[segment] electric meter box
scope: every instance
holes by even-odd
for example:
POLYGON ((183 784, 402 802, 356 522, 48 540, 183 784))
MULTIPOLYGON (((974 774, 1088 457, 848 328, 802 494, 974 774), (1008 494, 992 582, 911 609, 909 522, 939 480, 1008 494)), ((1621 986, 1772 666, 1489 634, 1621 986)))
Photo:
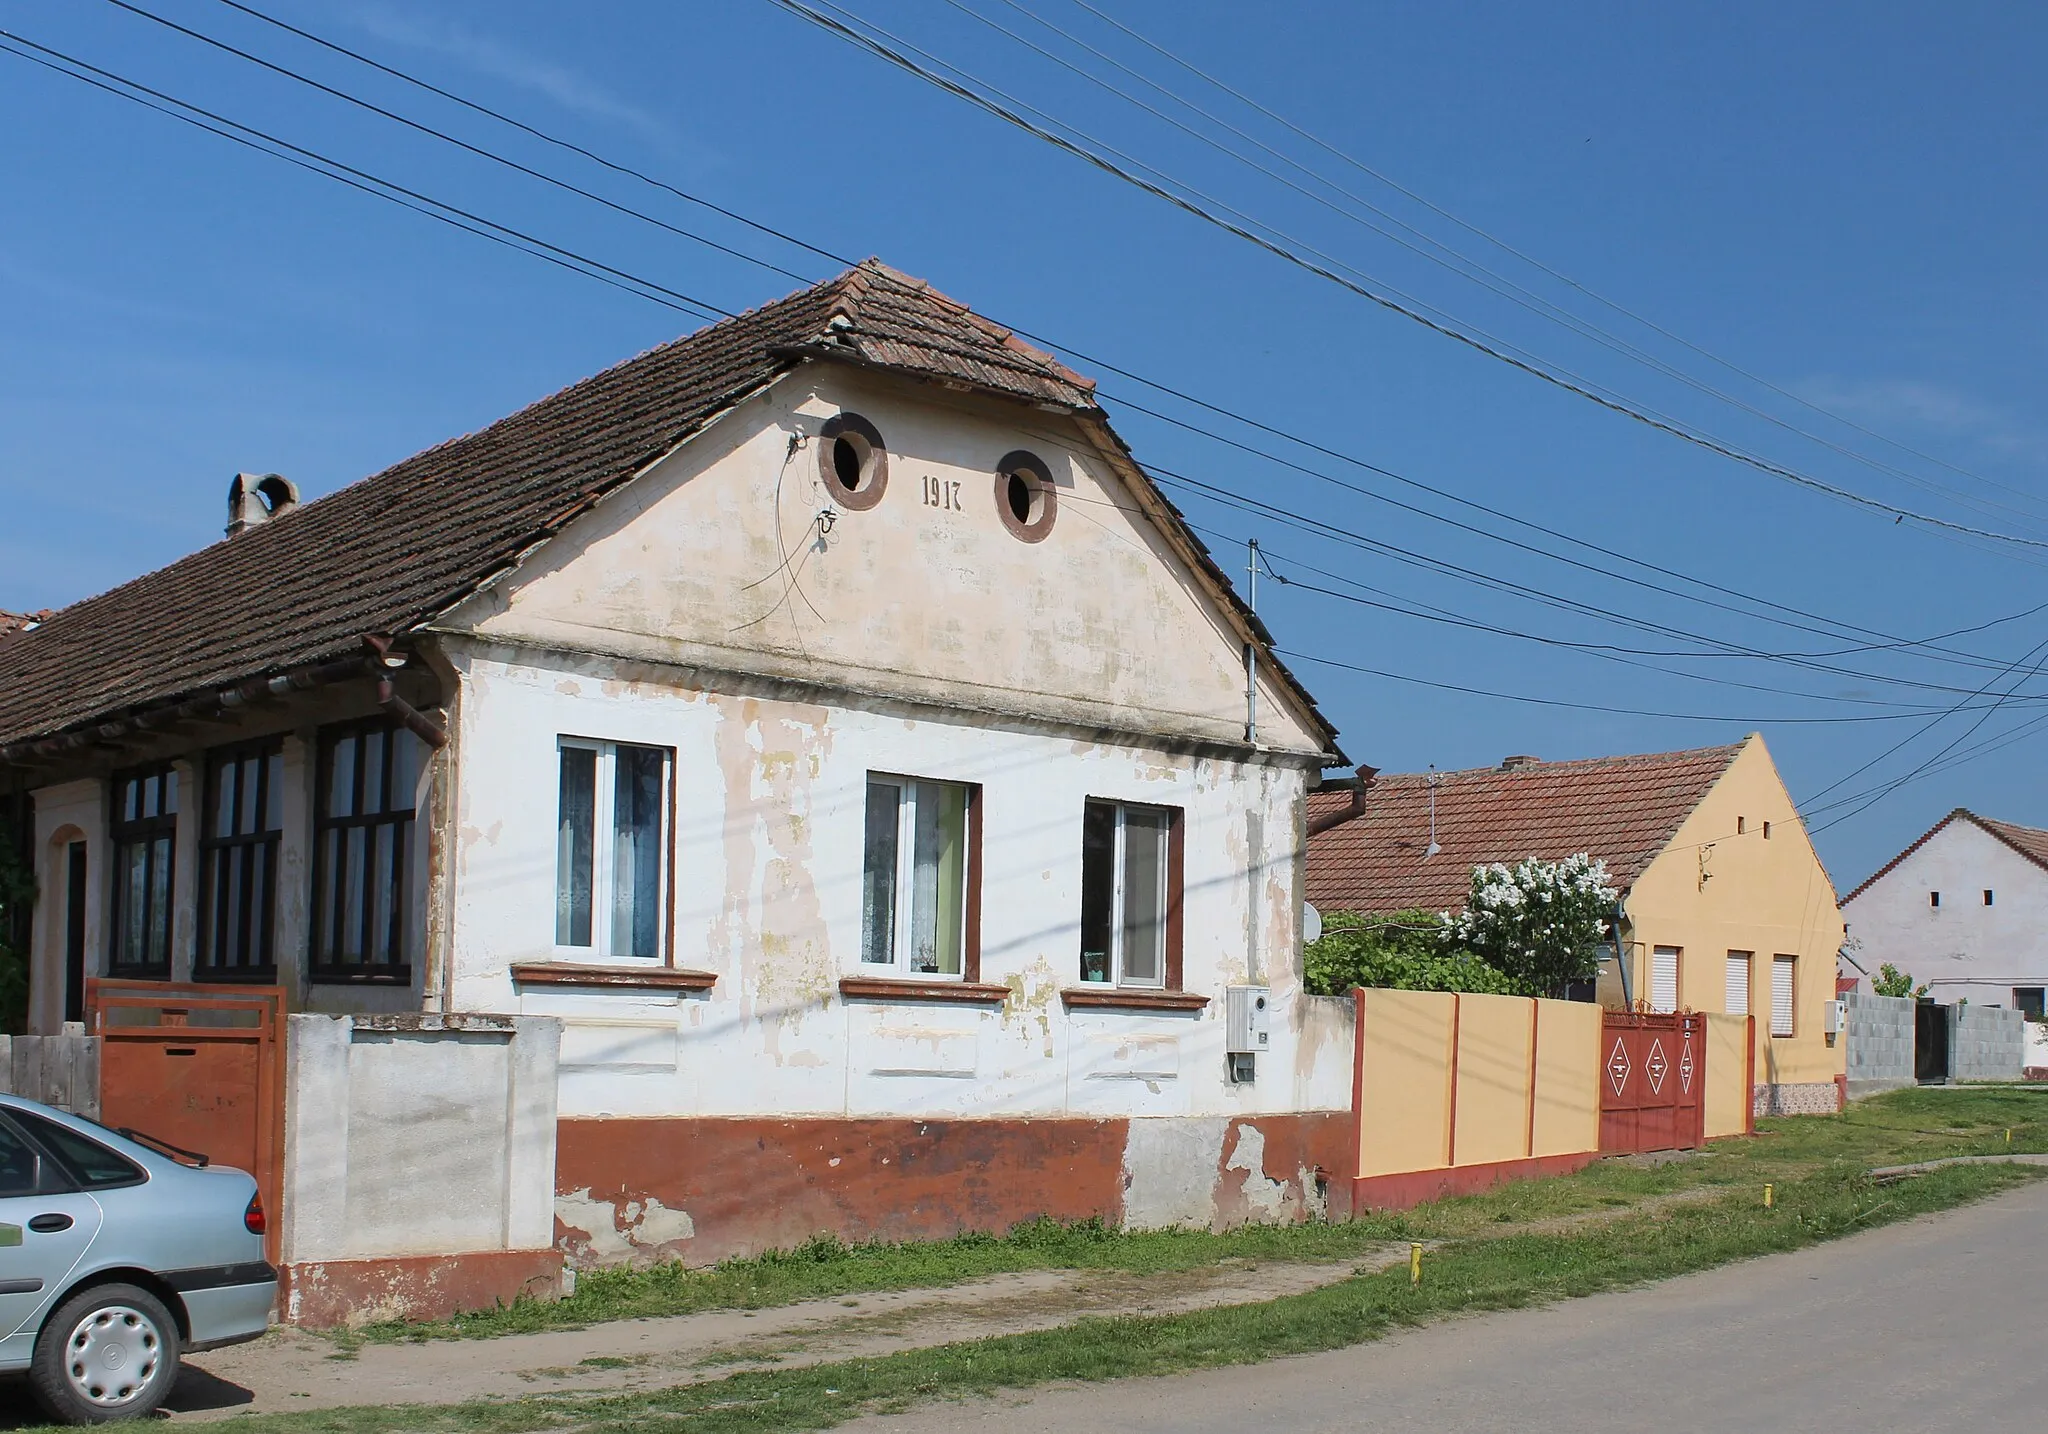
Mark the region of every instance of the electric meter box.
POLYGON ((1233 1055, 1266 1053, 1270 1044, 1270 988, 1262 986, 1233 986, 1226 989, 1226 1052, 1233 1055))
POLYGON ((1824 1033, 1832 1036, 1839 1034, 1846 1028, 1846 1002, 1839 1000, 1831 1000, 1826 1003, 1824 1033))

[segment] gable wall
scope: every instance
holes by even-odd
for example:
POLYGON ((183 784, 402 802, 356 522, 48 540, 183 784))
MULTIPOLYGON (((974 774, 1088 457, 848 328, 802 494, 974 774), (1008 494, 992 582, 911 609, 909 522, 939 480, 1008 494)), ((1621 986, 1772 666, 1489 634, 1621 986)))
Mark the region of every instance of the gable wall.
POLYGON ((2012 1005, 2012 986, 2048 984, 2048 873, 1966 818, 1950 822, 1844 908, 1859 964, 1874 974, 1884 961, 1931 985, 1930 995, 1946 1004, 1965 997, 1973 1004, 2012 1005), (1943 905, 1936 909, 1928 903, 1930 891, 1940 891, 1943 905), (1993 905, 1983 906, 1983 890, 1994 892, 1993 905))
POLYGON ((1635 884, 1626 901, 1632 930, 1635 994, 1648 998, 1652 948, 1660 944, 1681 947, 1679 1007, 1708 1012, 1724 1012, 1726 959, 1731 950, 1752 952, 1750 1010, 1756 1018, 1755 1077, 1757 1084, 1807 1085, 1833 1081, 1843 1070, 1842 1051, 1825 1036, 1825 1003, 1832 999, 1842 928, 1833 889, 1761 738, 1752 738, 1635 884), (1778 954, 1797 956, 1794 1037, 1773 1039, 1769 1033, 1770 962, 1778 954))
MULTIPOLYGON (((842 367, 812 364, 745 404, 532 556, 525 567, 442 624, 497 638, 833 683, 854 690, 1143 733, 1240 743, 1245 709, 1240 640, 1200 581, 1177 559, 1075 424, 1062 416, 842 367), (830 498, 818 475, 818 427, 842 408, 863 414, 881 430, 890 452, 887 492, 872 510, 838 513, 821 541, 813 522, 830 498), (1011 536, 996 511, 994 466, 1018 447, 1037 453, 1054 472, 1060 510, 1050 535, 1034 545, 1011 536), (797 453, 788 452, 792 432, 808 435, 797 453)), ((1267 746, 1312 756, 1323 746, 1277 687, 1263 683, 1259 735, 1267 746)))

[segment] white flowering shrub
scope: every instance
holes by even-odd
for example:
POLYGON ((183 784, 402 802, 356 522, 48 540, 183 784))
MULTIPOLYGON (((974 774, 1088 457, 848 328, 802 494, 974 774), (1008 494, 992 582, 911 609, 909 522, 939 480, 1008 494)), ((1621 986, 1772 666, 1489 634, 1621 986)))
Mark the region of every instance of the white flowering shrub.
POLYGON ((1593 976, 1606 923, 1615 910, 1616 894, 1603 863, 1582 853, 1556 861, 1529 858, 1512 867, 1499 863, 1474 866, 1467 905, 1461 913, 1440 915, 1446 942, 1472 952, 1519 983, 1544 994, 1561 995, 1568 982, 1593 976))

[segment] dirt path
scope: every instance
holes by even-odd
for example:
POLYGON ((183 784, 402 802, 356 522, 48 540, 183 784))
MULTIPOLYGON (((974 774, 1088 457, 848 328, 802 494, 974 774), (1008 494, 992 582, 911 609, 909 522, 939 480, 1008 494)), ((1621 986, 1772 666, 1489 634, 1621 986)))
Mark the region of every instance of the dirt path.
POLYGON ((754 1311, 721 1311, 481 1340, 360 1344, 350 1354, 331 1340, 294 1330, 276 1330, 256 1343, 192 1356, 168 1405, 174 1419, 190 1421, 241 1413, 372 1404, 448 1403, 534 1394, 655 1389, 720 1377, 743 1369, 796 1366, 1057 1327, 1088 1316, 1162 1314, 1274 1299, 1405 1261, 1407 1245, 1393 1245, 1337 1264, 1231 1261, 1194 1270, 1140 1274, 1117 1271, 1051 1271, 997 1276, 951 1287, 868 1294, 754 1311))

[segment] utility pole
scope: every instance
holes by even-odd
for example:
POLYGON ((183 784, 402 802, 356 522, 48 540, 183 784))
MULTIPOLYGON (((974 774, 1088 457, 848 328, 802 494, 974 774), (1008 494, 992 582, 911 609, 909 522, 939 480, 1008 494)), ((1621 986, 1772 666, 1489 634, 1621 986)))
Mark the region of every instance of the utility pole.
MULTIPOLYGON (((1243 647, 1243 654, 1246 688, 1246 707, 1245 738, 1248 744, 1257 746, 1256 655, 1256 643, 1249 635, 1243 647)), ((1254 538, 1248 541, 1248 606, 1252 616, 1256 619, 1257 583, 1260 558, 1258 541, 1254 538)))

